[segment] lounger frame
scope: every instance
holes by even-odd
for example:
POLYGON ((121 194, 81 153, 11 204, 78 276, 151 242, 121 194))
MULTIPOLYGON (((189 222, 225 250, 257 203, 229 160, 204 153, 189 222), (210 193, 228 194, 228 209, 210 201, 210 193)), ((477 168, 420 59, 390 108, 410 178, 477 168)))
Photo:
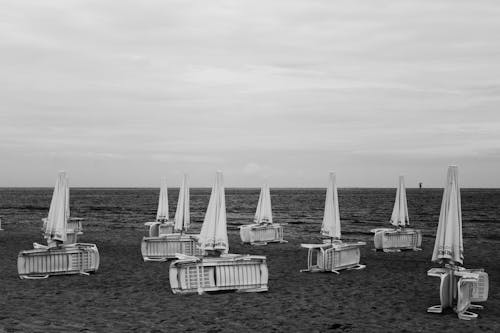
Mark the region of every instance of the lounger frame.
POLYGON ((174 232, 174 223, 172 222, 162 222, 156 221, 154 222, 147 222, 145 223, 146 229, 146 235, 149 237, 159 237, 163 235, 173 234, 174 232))
POLYGON ((374 245, 376 250, 382 250, 385 252, 398 252, 402 250, 421 250, 422 236, 421 231, 416 229, 403 229, 399 230, 393 229, 374 229, 374 245))
POLYGON ((428 276, 440 277, 440 304, 428 308, 426 312, 435 313, 442 313, 445 308, 453 308, 457 314, 459 319, 468 320, 476 319, 479 316, 468 309, 482 309, 483 306, 471 303, 484 302, 488 299, 489 285, 489 278, 487 273, 482 269, 467 269, 455 267, 447 267, 443 268, 433 268, 428 271, 428 276))
POLYGON ((200 259, 193 258, 177 260, 171 263, 170 268, 170 283, 173 294, 186 294, 222 291, 253 292, 263 292, 268 290, 268 270, 265 256, 241 255, 230 254, 219 257, 204 257, 200 259))
MULTIPOLYGON (((66 244, 73 244, 77 243, 78 239, 78 236, 83 234, 83 228, 82 221, 85 219, 74 217, 70 217, 67 221, 67 232, 66 230, 67 240, 63 243, 66 244)), ((46 228, 47 218, 42 218, 42 233, 44 233, 46 228)))
POLYGON ((200 256, 204 253, 198 247, 198 235, 182 234, 170 234, 160 237, 144 237, 141 243, 141 251, 144 261, 164 261, 176 258, 177 253, 189 256, 200 256))
POLYGON ((362 269, 367 266, 359 264, 360 258, 360 247, 366 245, 365 241, 356 243, 318 244, 301 244, 301 246, 308 249, 308 268, 300 271, 303 272, 332 272, 339 274, 340 270, 349 269, 362 269))
POLYGON ((274 242, 284 243, 288 242, 283 239, 283 226, 279 224, 253 224, 249 225, 245 225, 240 227, 240 236, 243 243, 249 243, 253 245, 263 245, 274 242))
POLYGON ((79 243, 60 246, 59 248, 41 249, 33 249, 19 252, 17 264, 19 276, 22 279, 46 278, 52 275, 79 274, 87 274, 97 271, 99 264, 99 253, 95 244, 79 243))

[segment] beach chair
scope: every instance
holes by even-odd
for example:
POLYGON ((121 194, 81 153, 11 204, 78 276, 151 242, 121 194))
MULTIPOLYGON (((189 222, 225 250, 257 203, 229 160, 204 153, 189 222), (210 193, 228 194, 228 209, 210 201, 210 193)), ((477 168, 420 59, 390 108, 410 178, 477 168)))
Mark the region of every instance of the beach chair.
POLYGON ((453 308, 457 314, 459 319, 468 320, 472 320, 478 318, 477 314, 469 311, 469 309, 482 309, 483 306, 471 303, 484 302, 488 299, 489 285, 489 278, 487 273, 482 269, 468 269, 456 267, 448 267, 444 268, 433 268, 428 271, 428 276, 440 277, 440 305, 430 306, 426 312, 435 313, 442 313, 445 308, 453 308))
POLYGON ((22 279, 34 279, 47 278, 52 275, 79 274, 87 275, 97 270, 99 266, 99 253, 95 244, 77 243, 76 244, 62 245, 60 247, 50 248, 42 245, 34 244, 37 248, 30 250, 21 251, 18 256, 17 264, 19 277, 22 279))
POLYGON ((240 226, 240 236, 243 243, 249 243, 253 245, 264 245, 268 243, 277 242, 281 243, 285 243, 288 241, 283 240, 283 226, 279 224, 252 224, 248 225, 240 226))
POLYGON ((453 294, 451 285, 452 283, 452 277, 451 270, 446 268, 433 268, 428 271, 428 276, 439 277, 440 279, 440 305, 431 306, 427 310, 427 312, 434 313, 441 313, 446 308, 452 307, 453 303, 453 294))
POLYGON ((149 237, 158 237, 162 235, 165 235, 174 233, 174 223, 170 222, 162 222, 156 221, 154 222, 147 222, 145 223, 146 229, 146 235, 149 237))
POLYGON ((198 247, 198 235, 183 234, 177 233, 179 234, 171 234, 158 237, 144 237, 141 244, 141 251, 144 261, 164 261, 176 258, 177 253, 189 256, 201 256, 202 252, 198 247))
MULTIPOLYGON (((83 218, 70 217, 67 221, 67 233, 66 231, 67 240, 63 243, 66 244, 72 244, 77 243, 78 239, 78 236, 83 234, 83 228, 82 224, 83 218)), ((47 222, 47 218, 42 218, 42 235, 45 231, 45 230, 47 222)))
POLYGON ((360 246, 366 245, 366 242, 346 243, 337 242, 339 243, 309 244, 301 244, 301 247, 308 249, 308 268, 300 271, 303 272, 332 272, 339 274, 340 270, 347 269, 351 270, 353 269, 357 270, 365 268, 367 266, 359 264, 360 258, 360 246), (314 263, 314 257, 316 260, 314 263))
POLYGON ((170 266, 170 283, 173 294, 187 294, 196 293, 201 294, 207 292, 226 291, 249 292, 263 292, 268 290, 268 270, 265 256, 226 254, 219 257, 205 257, 201 258, 180 256, 181 259, 172 262, 170 266))
POLYGON ((370 231, 374 233, 374 242, 375 250, 382 250, 385 252, 398 252, 402 250, 421 250, 422 236, 421 231, 416 229, 410 229, 408 228, 399 230, 395 229, 383 228, 379 228, 377 229, 373 229, 370 231))

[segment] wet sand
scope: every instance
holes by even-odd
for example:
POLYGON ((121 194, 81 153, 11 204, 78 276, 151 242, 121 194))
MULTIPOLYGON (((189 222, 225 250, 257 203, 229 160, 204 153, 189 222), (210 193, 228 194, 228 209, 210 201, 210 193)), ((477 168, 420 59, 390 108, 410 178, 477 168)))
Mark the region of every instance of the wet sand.
POLYGON ((101 263, 97 273, 89 276, 63 276, 40 280, 20 280, 17 275, 16 261, 19 250, 32 248, 32 241, 41 242, 39 227, 10 224, 7 230, 0 232, 1 255, 0 308, 0 332, 167 332, 191 331, 196 332, 395 332, 445 332, 500 331, 500 268, 499 261, 500 245, 499 240, 465 239, 465 266, 469 268, 483 267, 490 275, 490 294, 484 310, 479 310, 480 318, 473 322, 460 321, 452 311, 441 315, 426 313, 426 307, 439 303, 439 280, 425 275, 432 266, 430 260, 434 238, 424 237, 422 252, 385 253, 372 251, 372 238, 368 235, 349 235, 349 237, 367 241, 368 245, 363 248, 361 261, 368 268, 358 271, 344 271, 339 275, 331 273, 299 273, 300 269, 305 268, 307 251, 299 244, 320 241, 319 237, 286 237, 290 243, 255 247, 241 244, 236 230, 229 230, 231 253, 243 253, 267 255, 270 275, 268 293, 231 293, 204 295, 175 295, 171 293, 168 277, 169 263, 143 263, 140 253, 141 229, 133 227, 116 230, 105 228, 98 230, 87 228, 79 241, 96 243, 100 251, 101 263))

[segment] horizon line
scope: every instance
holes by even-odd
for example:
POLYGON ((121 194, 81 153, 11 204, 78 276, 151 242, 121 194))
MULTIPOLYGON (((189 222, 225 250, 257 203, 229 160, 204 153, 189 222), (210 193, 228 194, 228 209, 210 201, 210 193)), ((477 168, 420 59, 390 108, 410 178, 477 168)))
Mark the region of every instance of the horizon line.
MULTIPOLYGON (((101 187, 89 186, 70 186, 70 188, 79 189, 160 189, 160 186, 105 186, 101 187)), ((395 189, 398 187, 362 186, 339 186, 336 188, 343 189, 395 189)), ((53 186, 0 186, 0 189, 49 189, 53 188, 53 186)), ((326 189, 326 187, 315 187, 295 186, 287 187, 278 186, 274 187, 270 187, 270 189, 326 189)), ((248 187, 244 186, 231 186, 229 187, 225 187, 225 189, 260 189, 261 186, 248 187)), ((500 189, 500 187, 482 187, 469 186, 465 187, 460 187, 460 189, 500 189)), ((442 189, 445 187, 404 187, 407 189, 442 189)), ((190 189, 209 189, 213 186, 191 186, 190 189)), ((168 189, 179 189, 179 186, 171 186, 173 187, 168 187, 168 189)))

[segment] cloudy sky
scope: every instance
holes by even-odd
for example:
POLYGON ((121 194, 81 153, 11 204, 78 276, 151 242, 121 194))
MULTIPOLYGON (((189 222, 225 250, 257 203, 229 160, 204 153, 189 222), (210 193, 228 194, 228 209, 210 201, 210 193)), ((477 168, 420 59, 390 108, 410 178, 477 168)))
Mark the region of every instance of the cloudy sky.
POLYGON ((500 1, 439 0, 347 1, 322 0, 128 1, 13 0, 0 2, 0 186, 53 186, 58 169, 67 170, 73 186, 158 186, 163 174, 172 186, 179 185, 183 171, 190 174, 192 186, 209 186, 217 169, 224 170, 226 186, 257 186, 266 178, 272 186, 326 186, 328 170, 336 170, 339 186, 394 186, 400 173, 406 176, 408 186, 443 186, 447 164, 459 164, 463 186, 500 187, 500 1))

